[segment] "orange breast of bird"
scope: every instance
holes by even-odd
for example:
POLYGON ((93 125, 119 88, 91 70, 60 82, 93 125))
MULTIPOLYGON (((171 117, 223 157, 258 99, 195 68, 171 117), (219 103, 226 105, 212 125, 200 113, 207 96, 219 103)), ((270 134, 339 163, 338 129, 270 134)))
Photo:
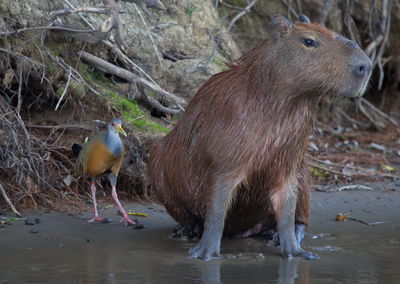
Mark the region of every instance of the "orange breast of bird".
POLYGON ((113 155, 107 148, 104 144, 101 139, 94 139, 90 145, 85 145, 84 149, 80 154, 78 158, 77 165, 77 170, 78 174, 82 175, 87 174, 94 178, 108 171, 112 172, 116 175, 118 175, 122 162, 124 151, 119 155, 113 155))

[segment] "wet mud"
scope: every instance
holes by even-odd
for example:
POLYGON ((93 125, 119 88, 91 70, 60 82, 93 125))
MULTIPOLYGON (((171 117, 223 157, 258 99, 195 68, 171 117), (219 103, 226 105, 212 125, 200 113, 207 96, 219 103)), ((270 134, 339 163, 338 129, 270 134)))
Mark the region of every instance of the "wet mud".
POLYGON ((101 223, 93 224, 85 222, 91 217, 90 212, 77 216, 65 213, 50 213, 24 212, 32 220, 39 218, 40 222, 29 226, 22 221, 15 221, 0 228, 0 283, 264 283, 400 283, 400 191, 382 188, 372 191, 312 192, 312 225, 302 246, 320 255, 321 259, 312 262, 299 259, 288 261, 282 259, 279 254, 279 248, 268 246, 265 240, 256 238, 238 239, 224 239, 222 243, 222 257, 208 262, 187 258, 187 251, 197 242, 172 238, 168 237, 176 224, 162 208, 154 205, 126 204, 126 209, 133 212, 147 213, 149 217, 139 219, 146 227, 140 230, 121 225, 114 207, 100 210, 101 216, 110 218, 113 222, 106 224, 101 223), (350 220, 343 222, 334 221, 337 213, 348 214, 353 218, 373 225, 368 225, 350 220))

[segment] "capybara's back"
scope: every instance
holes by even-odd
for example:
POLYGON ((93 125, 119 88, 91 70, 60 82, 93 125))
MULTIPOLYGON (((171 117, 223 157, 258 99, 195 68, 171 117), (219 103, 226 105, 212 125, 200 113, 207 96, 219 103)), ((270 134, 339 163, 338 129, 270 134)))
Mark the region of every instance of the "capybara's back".
POLYGON ((190 252, 191 256, 207 259, 218 254, 222 233, 246 236, 257 233, 266 222, 275 223, 278 230, 282 252, 285 257, 300 256, 308 259, 317 258, 314 254, 302 250, 300 246, 301 237, 296 238, 295 224, 308 225, 308 197, 307 170, 304 160, 308 132, 312 124, 320 98, 325 95, 352 96, 361 95, 366 88, 371 71, 371 62, 358 45, 316 24, 311 24, 306 16, 301 15, 295 24, 277 14, 272 20, 269 29, 271 39, 262 42, 239 59, 230 69, 212 76, 197 92, 174 130, 156 143, 151 150, 148 165, 148 178, 151 191, 166 208, 169 214, 178 222, 186 226, 199 226, 203 233, 200 243, 190 252))

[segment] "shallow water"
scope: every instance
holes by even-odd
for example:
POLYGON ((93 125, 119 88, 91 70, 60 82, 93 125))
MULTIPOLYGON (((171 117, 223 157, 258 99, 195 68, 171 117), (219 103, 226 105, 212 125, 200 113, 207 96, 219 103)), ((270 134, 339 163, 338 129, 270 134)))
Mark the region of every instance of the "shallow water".
POLYGON ((159 207, 130 204, 125 206, 132 211, 149 213, 150 217, 141 219, 147 228, 140 230, 134 230, 130 227, 125 227, 117 222, 119 217, 114 214, 115 209, 102 210, 103 215, 116 220, 109 224, 90 224, 85 221, 90 215, 75 217, 64 214, 29 214, 41 218, 41 223, 34 226, 40 230, 37 234, 30 233, 32 226, 28 226, 21 222, 0 229, 0 283, 285 283, 400 283, 400 192, 351 192, 325 193, 313 192, 312 222, 310 231, 302 247, 320 254, 322 259, 310 262, 300 259, 289 261, 281 259, 278 248, 268 247, 263 240, 250 238, 237 240, 224 239, 222 245, 222 258, 207 262, 186 258, 187 252, 196 242, 168 238, 175 223, 159 207), (374 227, 351 221, 343 222, 334 221, 335 213, 349 213, 353 217, 368 222, 385 222, 374 227))

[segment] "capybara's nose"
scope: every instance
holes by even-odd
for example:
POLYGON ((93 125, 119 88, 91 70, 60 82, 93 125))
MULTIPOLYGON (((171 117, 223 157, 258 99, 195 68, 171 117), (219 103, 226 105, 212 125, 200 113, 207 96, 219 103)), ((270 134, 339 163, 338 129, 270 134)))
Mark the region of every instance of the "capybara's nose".
POLYGON ((361 60, 355 65, 355 71, 356 75, 360 77, 364 77, 369 76, 372 68, 372 63, 370 59, 368 58, 361 60))

